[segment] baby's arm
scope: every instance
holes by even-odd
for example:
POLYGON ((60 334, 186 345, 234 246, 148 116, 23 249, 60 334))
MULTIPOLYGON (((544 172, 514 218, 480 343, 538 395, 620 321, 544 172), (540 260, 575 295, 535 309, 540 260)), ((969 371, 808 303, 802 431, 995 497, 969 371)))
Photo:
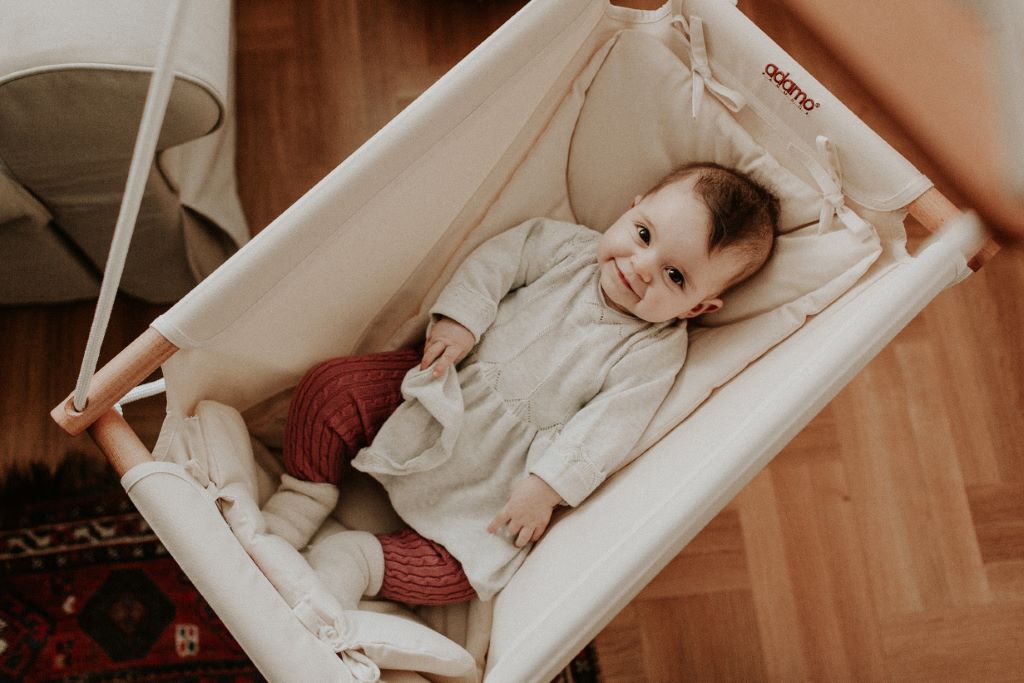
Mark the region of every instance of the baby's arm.
POLYGON ((573 237, 579 234, 582 228, 543 218, 534 218, 495 236, 478 246, 462 263, 442 290, 429 312, 435 325, 443 317, 455 321, 472 333, 476 343, 495 320, 500 302, 509 292, 531 283, 543 274, 571 245, 573 237))
POLYGON ((570 418, 542 455, 527 470, 543 479, 571 506, 576 507, 613 472, 620 468, 628 458, 671 388, 686 355, 687 338, 684 326, 661 331, 657 337, 630 350, 611 369, 600 392, 570 418))
POLYGON ((434 363, 433 377, 438 378, 467 355, 495 319, 499 303, 510 291, 528 284, 544 273, 558 255, 560 247, 567 246, 582 228, 535 217, 488 240, 475 249, 460 266, 440 293, 430 312, 432 321, 427 331, 427 337, 420 369, 424 370, 434 363))
POLYGON ((577 507, 628 456, 671 387, 685 357, 687 341, 685 328, 676 328, 641 348, 635 348, 619 361, 609 374, 603 389, 569 420, 558 437, 531 468, 528 476, 517 483, 505 505, 487 528, 493 534, 506 525, 517 547, 539 540, 548 526, 554 507, 562 503, 577 507))
POLYGON ((501 528, 507 525, 509 533, 515 540, 515 546, 521 547, 540 538, 546 529, 554 509, 562 500, 560 495, 537 475, 530 474, 525 478, 519 481, 513 489, 508 501, 488 527, 489 533, 496 533, 501 528))

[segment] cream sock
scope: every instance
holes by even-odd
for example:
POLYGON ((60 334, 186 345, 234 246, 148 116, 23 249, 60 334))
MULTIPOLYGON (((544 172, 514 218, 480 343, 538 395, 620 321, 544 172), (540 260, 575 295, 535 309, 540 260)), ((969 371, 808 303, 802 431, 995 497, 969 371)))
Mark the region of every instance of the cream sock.
POLYGON ((317 483, 300 480, 282 473, 280 486, 262 508, 267 531, 285 539, 294 547, 298 549, 305 547, 314 533, 318 530, 337 503, 339 495, 337 486, 329 483, 317 483))
POLYGON ((338 600, 345 609, 356 609, 362 596, 374 596, 380 591, 384 570, 384 554, 380 543, 374 534, 363 531, 341 531, 334 534, 320 538, 304 553, 308 562, 317 573, 326 587, 338 600))

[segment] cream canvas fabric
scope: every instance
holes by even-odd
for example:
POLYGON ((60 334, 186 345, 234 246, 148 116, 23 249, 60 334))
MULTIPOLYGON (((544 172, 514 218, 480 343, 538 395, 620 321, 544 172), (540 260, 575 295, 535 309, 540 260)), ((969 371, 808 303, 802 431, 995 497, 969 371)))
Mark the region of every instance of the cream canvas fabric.
POLYGON ((681 0, 673 3, 672 11, 685 18, 699 17, 706 35, 709 66, 716 78, 742 94, 747 104, 735 115, 738 121, 763 147, 788 169, 813 186, 813 180, 805 166, 816 157, 815 140, 822 135, 834 141, 839 149, 844 173, 843 194, 859 205, 875 211, 900 211, 933 184, 874 131, 867 126, 832 93, 750 21, 745 20, 730 3, 720 0, 681 0))
MULTIPOLYGON (((760 287, 779 292, 774 303, 757 297, 757 288, 753 288, 752 304, 729 300, 729 307, 747 310, 747 319, 797 301, 776 315, 782 324, 760 319, 732 333, 725 342, 715 339, 697 365, 706 371, 685 374, 648 432, 648 440, 673 426, 715 388, 802 323, 805 316, 818 310, 855 282, 880 252, 876 235, 858 236, 836 222, 832 231, 820 232, 816 220, 820 213, 821 196, 781 166, 746 134, 723 107, 711 99, 703 104, 699 118, 691 117, 692 83, 689 71, 664 44, 642 33, 629 31, 617 35, 596 57, 572 90, 580 95, 565 103, 555 119, 571 123, 573 128, 556 127, 545 150, 566 149, 567 153, 546 163, 562 164, 568 195, 560 204, 564 209, 587 215, 603 227, 621 212, 613 208, 620 203, 627 207, 630 198, 675 166, 690 160, 713 160, 754 174, 783 196, 784 223, 789 232, 780 239, 774 279, 768 278, 760 287), (607 172, 609 168, 626 169, 624 177, 640 176, 623 183, 623 176, 607 172), (600 218, 602 206, 610 206, 608 219, 600 218), (796 228, 806 222, 814 223, 808 228, 796 228), (721 348, 735 349, 723 356, 721 348)), ((528 178, 533 169, 527 164, 519 177, 528 178)), ((210 402, 202 402, 198 416, 210 402)))
MULTIPOLYGON (((809 204, 786 209, 793 228, 818 222, 827 178, 816 176, 803 163, 815 159, 818 135, 832 140, 846 173, 840 186, 877 213, 885 210, 887 235, 898 237, 899 216, 894 196, 908 201, 928 187, 927 180, 826 93, 818 97, 834 118, 784 116, 785 98, 777 111, 760 100, 779 92, 761 73, 764 65, 789 59, 727 2, 674 2, 650 13, 611 8, 602 0, 539 0, 528 7, 165 316, 153 325, 182 349, 167 363, 169 424, 193 414, 200 400, 213 399, 243 411, 291 387, 314 362, 333 356, 413 342, 421 335, 430 294, 476 243, 540 212, 568 220, 587 210, 568 190, 569 148, 589 92, 623 29, 636 29, 667 46, 678 62, 688 54, 672 16, 685 10, 689 28, 699 5, 713 77, 748 100, 733 116, 745 132, 809 189, 809 204), (861 149, 849 165, 846 149, 861 149)), ((788 332, 772 325, 769 336, 755 335, 764 304, 754 305, 750 318, 693 334, 690 361, 644 438, 654 447, 552 527, 484 616, 468 607, 432 611, 426 622, 473 652, 486 652, 488 677, 496 681, 544 680, 583 645, 780 446, 774 434, 789 434, 823 395, 817 387, 869 353, 866 334, 843 319, 842 312, 901 306, 887 289, 889 278, 905 269, 930 273, 929 296, 948 279, 949 251, 939 251, 926 261, 875 263, 844 297, 799 329, 800 353, 789 353, 793 339, 777 344, 788 332), (718 386, 716 393, 688 421, 677 423, 718 386), (805 358, 819 358, 813 378, 801 370, 805 358), (835 356, 837 334, 847 355, 835 356), (890 294, 857 307, 878 291, 890 294), (646 509, 634 517, 631 499, 646 509)), ((771 309, 797 324, 857 279, 858 260, 832 279, 811 307, 771 309)), ((848 229, 833 215, 824 233, 848 229)), ((251 652, 264 659, 285 654, 251 652)))

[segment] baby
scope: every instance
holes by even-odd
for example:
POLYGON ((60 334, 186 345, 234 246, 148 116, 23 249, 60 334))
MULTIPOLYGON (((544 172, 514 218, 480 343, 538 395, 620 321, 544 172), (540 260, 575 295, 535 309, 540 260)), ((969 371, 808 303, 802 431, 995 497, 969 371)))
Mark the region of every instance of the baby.
POLYGON ((363 595, 378 595, 409 604, 444 604, 476 598, 489 601, 509 580, 546 529, 557 505, 577 506, 628 456, 673 384, 687 354, 686 320, 723 307, 722 293, 761 269, 773 250, 779 211, 776 196, 744 174, 715 164, 701 163, 680 167, 640 197, 605 233, 544 218, 532 219, 485 242, 464 261, 433 305, 423 354, 406 351, 332 360, 312 368, 297 389, 288 416, 282 485, 263 508, 267 529, 301 549, 337 503, 340 474, 347 461, 383 484, 397 513, 410 527, 390 535, 348 530, 316 541, 306 557, 346 608, 354 608, 363 595))

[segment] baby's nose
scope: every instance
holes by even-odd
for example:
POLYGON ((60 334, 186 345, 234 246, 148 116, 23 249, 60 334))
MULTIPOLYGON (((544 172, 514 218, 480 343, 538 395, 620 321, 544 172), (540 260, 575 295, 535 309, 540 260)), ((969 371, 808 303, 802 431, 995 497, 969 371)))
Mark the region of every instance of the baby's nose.
POLYGON ((651 279, 651 268, 649 263, 649 259, 646 259, 642 256, 635 256, 633 260, 634 271, 644 283, 650 283, 651 279))

